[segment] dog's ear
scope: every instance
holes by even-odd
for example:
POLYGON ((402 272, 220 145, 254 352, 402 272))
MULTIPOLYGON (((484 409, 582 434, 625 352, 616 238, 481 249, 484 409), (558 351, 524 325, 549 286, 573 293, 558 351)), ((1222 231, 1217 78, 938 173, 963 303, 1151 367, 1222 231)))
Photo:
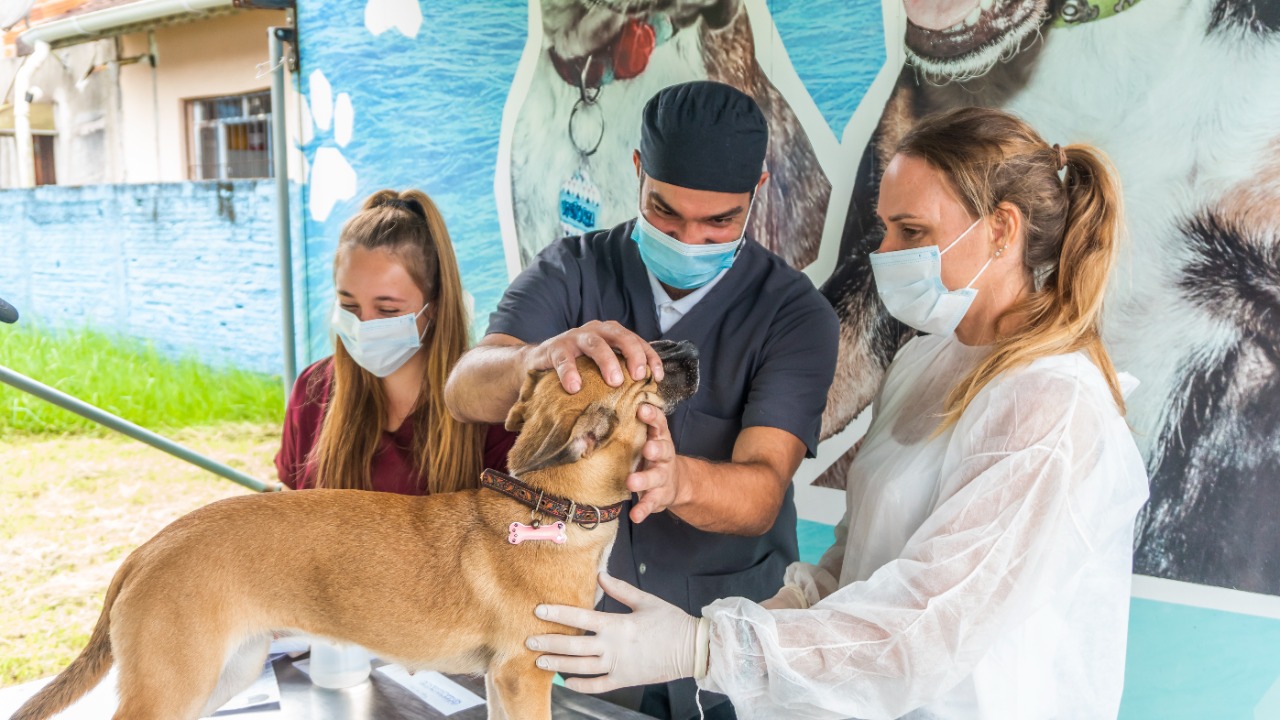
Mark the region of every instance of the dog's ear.
POLYGON ((520 432, 524 425, 527 406, 531 399, 538 381, 547 371, 530 371, 524 381, 517 401, 512 407, 509 412, 504 425, 505 429, 510 432, 520 432))
POLYGON ((534 424, 527 428, 525 434, 542 438, 542 442, 535 448, 514 447, 509 463, 513 471, 521 473, 548 467, 572 463, 589 456, 612 435, 618 424, 617 414, 610 405, 598 402, 589 404, 570 427, 556 422, 554 417, 546 415, 530 419, 534 424))

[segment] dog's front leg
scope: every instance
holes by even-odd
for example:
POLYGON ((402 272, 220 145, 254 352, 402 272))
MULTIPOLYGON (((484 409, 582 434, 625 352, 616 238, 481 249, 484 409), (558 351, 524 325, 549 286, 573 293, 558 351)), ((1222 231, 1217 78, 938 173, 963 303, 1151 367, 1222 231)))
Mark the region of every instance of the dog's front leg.
POLYGON ((536 656, 532 653, 520 653, 514 657, 499 661, 495 660, 486 676, 486 690, 489 695, 489 720, 551 720, 551 690, 554 673, 537 668, 534 662, 536 656), (495 695, 498 701, 494 702, 495 695))
POLYGON ((493 670, 492 669, 485 674, 486 699, 488 708, 488 720, 510 720, 502 706, 501 697, 494 680, 493 670))

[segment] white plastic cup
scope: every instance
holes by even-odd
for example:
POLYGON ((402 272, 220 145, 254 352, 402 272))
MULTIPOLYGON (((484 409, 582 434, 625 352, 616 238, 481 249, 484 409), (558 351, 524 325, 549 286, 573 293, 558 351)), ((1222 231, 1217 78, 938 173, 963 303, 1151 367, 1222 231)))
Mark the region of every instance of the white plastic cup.
POLYGON ((339 689, 354 686, 366 680, 370 674, 371 664, 370 654, 362 647, 355 645, 334 643, 316 638, 311 644, 310 665, 310 674, 312 683, 317 686, 332 689, 339 689))

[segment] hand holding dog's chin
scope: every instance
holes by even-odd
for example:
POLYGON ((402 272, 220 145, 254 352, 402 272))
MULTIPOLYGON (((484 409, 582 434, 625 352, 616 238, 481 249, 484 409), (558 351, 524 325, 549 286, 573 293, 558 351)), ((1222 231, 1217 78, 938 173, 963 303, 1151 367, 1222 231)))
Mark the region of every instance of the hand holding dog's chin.
POLYGON ((630 475, 627 479, 627 489, 639 494, 639 499, 630 512, 631 522, 640 523, 651 514, 663 511, 682 502, 680 457, 676 454, 665 415, 655 407, 645 404, 638 409, 638 418, 648 425, 648 439, 642 449, 642 459, 641 470, 630 475))
POLYGON ((668 510, 680 504, 680 483, 678 479, 679 473, 674 469, 677 462, 673 461, 632 474, 627 480, 628 488, 639 495, 637 502, 633 505, 629 517, 633 523, 641 523, 651 515, 668 510))

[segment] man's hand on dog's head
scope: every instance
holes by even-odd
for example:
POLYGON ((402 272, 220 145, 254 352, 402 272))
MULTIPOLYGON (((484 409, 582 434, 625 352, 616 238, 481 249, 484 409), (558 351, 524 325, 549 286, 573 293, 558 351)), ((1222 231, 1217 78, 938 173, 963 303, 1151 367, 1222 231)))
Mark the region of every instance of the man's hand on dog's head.
POLYGON ((651 514, 663 511, 682 500, 677 457, 665 414, 652 405, 646 403, 641 405, 637 413, 638 418, 648 426, 648 438, 642 449, 641 469, 627 477, 627 489, 639 494, 639 498, 629 513, 633 522, 640 523, 651 514))
POLYGON ((565 332, 529 349, 525 356, 525 372, 555 369, 566 392, 575 393, 581 389, 582 382, 576 366, 576 358, 586 355, 597 364, 606 383, 615 388, 623 383, 622 367, 618 355, 622 356, 633 379, 642 381, 650 372, 658 382, 664 377, 662 361, 649 343, 615 321, 594 321, 565 332))

